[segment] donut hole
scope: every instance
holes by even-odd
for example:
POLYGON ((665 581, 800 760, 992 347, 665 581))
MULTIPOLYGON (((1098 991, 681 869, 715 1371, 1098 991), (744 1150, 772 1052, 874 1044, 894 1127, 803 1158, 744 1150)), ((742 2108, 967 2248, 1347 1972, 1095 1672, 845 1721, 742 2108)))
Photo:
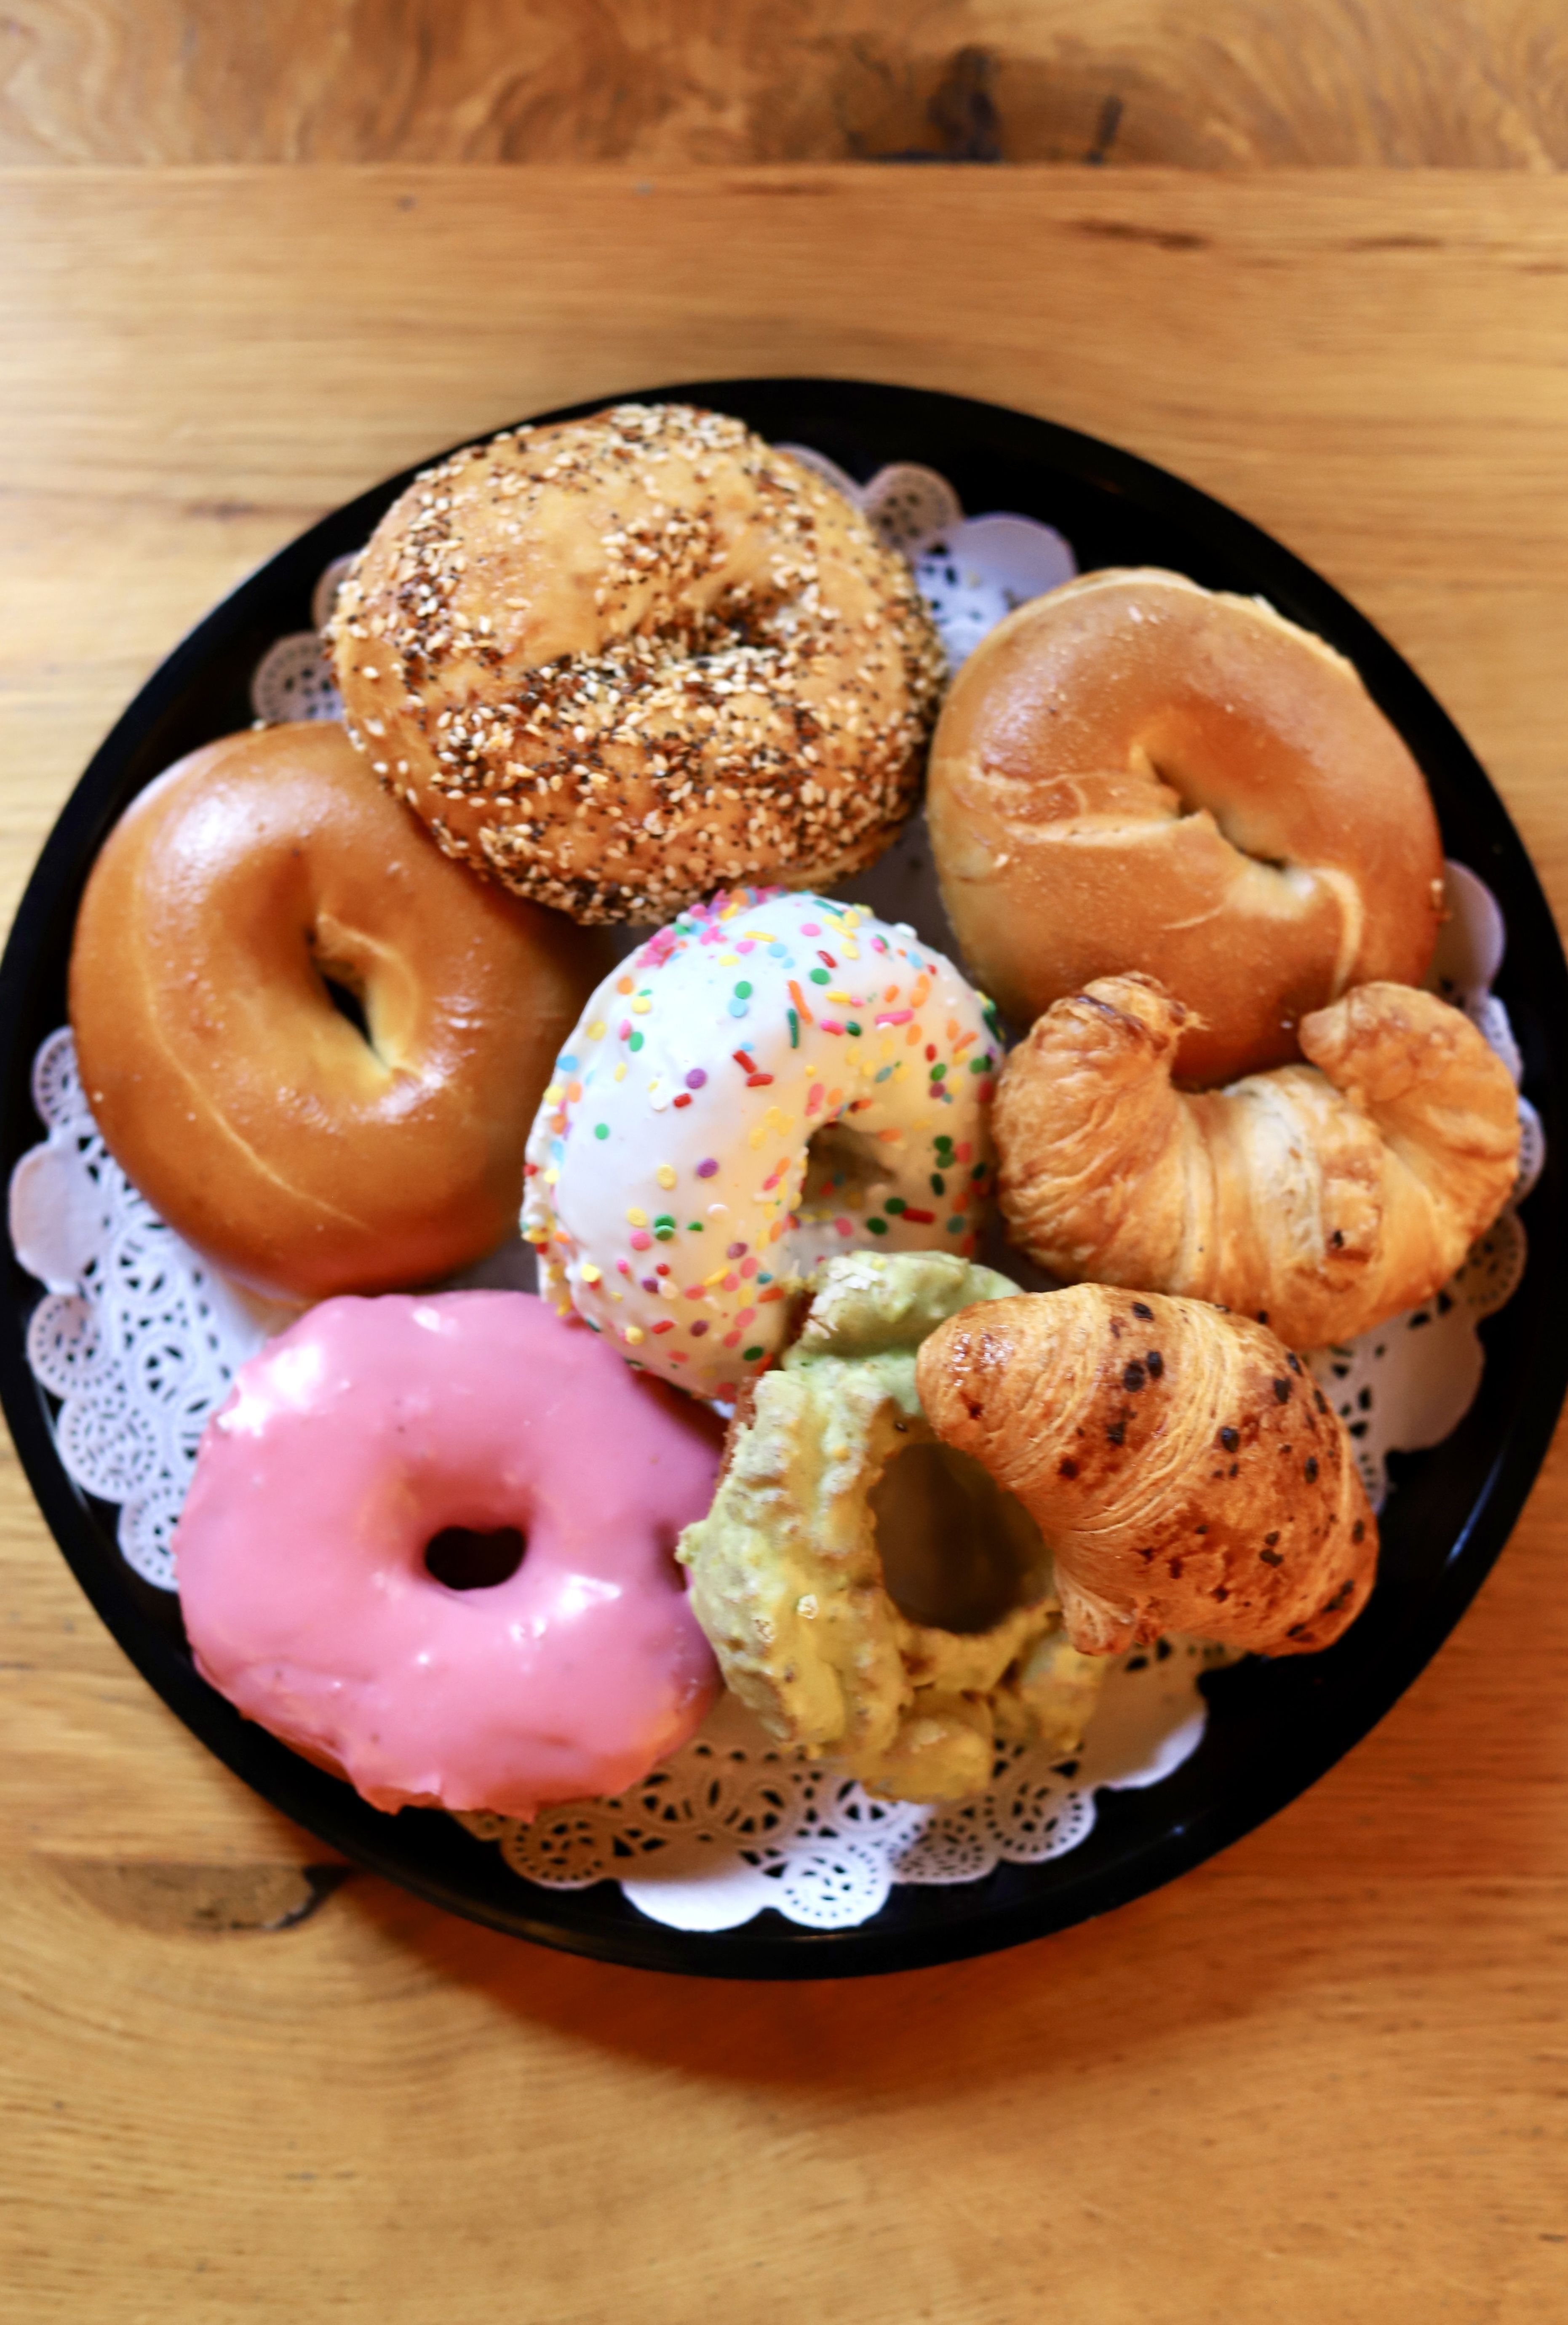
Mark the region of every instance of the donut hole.
POLYGON ((872 1189, 887 1185, 889 1174, 885 1158, 874 1140, 842 1122, 832 1122, 817 1130, 808 1142, 805 1174, 798 1209, 803 1218, 867 1208, 872 1189))
POLYGON ((521 1568, 526 1550, 525 1536, 516 1525, 506 1525, 487 1531, 454 1524, 440 1530, 425 1545, 422 1562, 431 1578, 454 1592, 492 1589, 510 1579, 521 1568))
POLYGON ((1049 1586, 1052 1570, 1048 1551, 1036 1525, 1018 1500, 1001 1487, 978 1460, 939 1441, 914 1441, 893 1455, 869 1496, 886 1589, 902 1614, 913 1622, 960 1634, 986 1632, 1017 1607, 1035 1601, 1049 1586))

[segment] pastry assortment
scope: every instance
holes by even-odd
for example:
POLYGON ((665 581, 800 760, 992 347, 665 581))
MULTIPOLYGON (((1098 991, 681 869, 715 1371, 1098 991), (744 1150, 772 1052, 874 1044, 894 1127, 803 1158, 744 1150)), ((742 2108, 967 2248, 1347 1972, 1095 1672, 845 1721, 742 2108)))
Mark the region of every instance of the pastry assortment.
POLYGON ((212 743, 151 785, 109 838, 82 902, 70 983, 81 1072, 107 1145, 165 1219, 242 1283, 313 1305, 246 1366, 207 1431, 176 1537, 182 1607, 199 1669, 241 1710, 386 1810, 414 1802, 528 1818, 543 1803, 623 1791, 694 1731, 722 1682, 775 1737, 895 1800, 951 1801, 986 1791, 1003 1744, 1075 1751, 1113 1655, 1178 1631, 1275 1655, 1331 1646, 1374 1587, 1378 1533, 1344 1431, 1302 1357, 1432 1294, 1508 1200, 1518 1152, 1513 1083, 1467 1018, 1424 990, 1442 906, 1438 827, 1419 771, 1347 662, 1266 608, 1161 571, 1095 573, 1018 608, 972 653, 942 704, 942 657, 909 570, 833 486, 731 419, 680 406, 621 405, 588 420, 511 431, 428 470, 389 512, 340 588, 329 635, 346 726, 275 727, 212 743), (933 718, 927 808, 961 970, 914 931, 822 892, 872 863, 917 803, 933 718), (544 1294, 442 1288, 521 1229, 544 1294), (1028 1294, 980 1262, 997 1200, 1012 1242, 1062 1288, 1028 1294), (600 923, 660 923, 611 966, 600 923))

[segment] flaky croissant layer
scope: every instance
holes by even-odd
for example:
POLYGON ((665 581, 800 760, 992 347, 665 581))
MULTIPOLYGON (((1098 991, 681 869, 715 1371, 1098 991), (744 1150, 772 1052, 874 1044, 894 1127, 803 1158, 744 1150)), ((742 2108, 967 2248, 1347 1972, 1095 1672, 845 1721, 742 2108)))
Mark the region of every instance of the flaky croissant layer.
POLYGON ((1434 1294, 1505 1203, 1518 1166, 1517 1103, 1509 1073, 1466 1016, 1424 990, 1370 983, 1304 1019, 1299 1034, 1307 1062, 1249 1077, 1220 1092, 1183 1093, 1173 1086, 1172 1071, 1187 1012, 1155 979, 1134 974, 1099 978, 1048 1010, 1007 1061, 995 1107, 999 1200, 1014 1241, 1054 1275, 1192 1296, 1263 1319, 1295 1348, 1343 1341, 1434 1294))
POLYGON ((1104 1655, 1177 1630, 1277 1655, 1328 1646, 1360 1612, 1376 1576, 1377 1529, 1341 1422, 1301 1362, 1270 1329, 1197 1301, 1082 1285, 971 1306, 942 1323, 921 1347, 916 1376, 922 1408, 943 1440, 977 1459, 1027 1508, 1053 1552, 1063 1618, 1074 1649, 1104 1655))

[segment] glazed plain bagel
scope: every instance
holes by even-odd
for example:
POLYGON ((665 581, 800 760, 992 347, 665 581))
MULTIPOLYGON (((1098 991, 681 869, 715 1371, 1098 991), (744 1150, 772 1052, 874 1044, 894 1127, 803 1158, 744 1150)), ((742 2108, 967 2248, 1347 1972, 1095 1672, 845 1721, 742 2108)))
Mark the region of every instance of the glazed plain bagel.
POLYGON ((932 743, 927 810, 944 901, 970 970, 1021 1027, 1099 976, 1145 970, 1178 994, 1198 1022, 1183 1035, 1176 1070, 1184 1081, 1214 1083, 1294 1058, 1298 1020, 1359 983, 1421 984, 1442 913, 1442 847, 1421 771, 1347 660, 1258 601, 1209 592, 1179 574, 1113 570, 1086 576, 1015 611, 970 656, 945 701, 932 743))
POLYGON ((339 593, 330 633, 349 728, 378 776, 427 820, 441 846, 521 894, 585 921, 663 921, 682 906, 737 882, 827 886, 875 860, 914 805, 943 660, 906 563, 882 545, 859 511, 812 472, 728 417, 683 406, 625 404, 580 421, 507 431, 425 472, 388 513, 339 593))
POLYGON ((340 727, 297 724, 225 737, 177 764, 139 796, 98 856, 82 903, 70 964, 70 1005, 84 1088, 110 1153, 167 1222, 228 1273, 270 1293, 303 1298, 424 1283, 483 1255, 515 1225, 527 1129, 559 1044, 593 980, 592 942, 568 922, 510 899, 444 860, 415 820, 370 783, 340 727), (366 1032, 334 1003, 331 987, 361 1006, 366 1032))

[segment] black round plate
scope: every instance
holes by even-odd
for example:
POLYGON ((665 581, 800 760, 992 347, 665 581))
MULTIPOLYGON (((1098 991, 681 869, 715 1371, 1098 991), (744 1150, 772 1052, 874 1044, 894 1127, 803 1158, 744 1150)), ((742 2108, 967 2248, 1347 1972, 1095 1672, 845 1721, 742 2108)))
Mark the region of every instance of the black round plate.
MULTIPOLYGON (((1463 739, 1412 670, 1346 600, 1270 537, 1187 484, 1091 438, 1012 412, 951 396, 863 383, 783 379, 700 382, 646 392, 733 412, 766 437, 812 444, 861 480, 889 461, 921 460, 951 479, 968 512, 1009 509, 1054 523, 1072 542, 1082 567, 1153 563, 1267 600, 1348 654, 1424 769, 1450 853, 1485 876, 1505 912, 1509 951, 1498 984, 1525 1057, 1525 1087, 1545 1120, 1546 1167, 1525 1209, 1530 1258, 1508 1308, 1481 1327, 1488 1358, 1480 1393, 1460 1427, 1437 1449, 1403 1459, 1384 1516, 1380 1582, 1367 1611, 1332 1651, 1313 1657, 1242 1663, 1207 1679, 1211 1714, 1202 1746, 1174 1775, 1146 1790, 1101 1794, 1093 1833, 1072 1853, 1038 1866, 1006 1866, 962 1887, 897 1886, 874 1920, 844 1932, 811 1932, 769 1911, 735 1931, 689 1936, 643 1919, 610 1882, 568 1893, 531 1885, 442 1813, 411 1809, 387 1817, 237 1715, 193 1670, 173 1597, 140 1583, 117 1553, 111 1514, 76 1489, 54 1452, 47 1401, 25 1366, 25 1325, 41 1289, 13 1260, 0 1338, 0 1398, 42 1512, 89 1599, 141 1672, 189 1728, 265 1799, 353 1859, 451 1910, 515 1934, 591 1956, 681 1972, 744 1977, 819 1977, 905 1968, 998 1948, 1073 1924, 1162 1885, 1252 1829, 1317 1779, 1380 1718, 1437 1650, 1501 1549, 1545 1455, 1568 1380, 1564 1313, 1563 1065, 1568 1054, 1568 969, 1542 888, 1502 805, 1463 739)), ((65 1016, 65 976, 79 895, 103 836, 139 789, 181 754, 249 722, 248 680, 261 654, 278 635, 309 626, 311 589, 327 562, 358 547, 411 476, 387 481, 312 527, 243 584, 186 638, 138 695, 92 761, 43 848, 0 968, 0 1086, 5 1173, 40 1135, 28 1079, 37 1045, 65 1016)))

